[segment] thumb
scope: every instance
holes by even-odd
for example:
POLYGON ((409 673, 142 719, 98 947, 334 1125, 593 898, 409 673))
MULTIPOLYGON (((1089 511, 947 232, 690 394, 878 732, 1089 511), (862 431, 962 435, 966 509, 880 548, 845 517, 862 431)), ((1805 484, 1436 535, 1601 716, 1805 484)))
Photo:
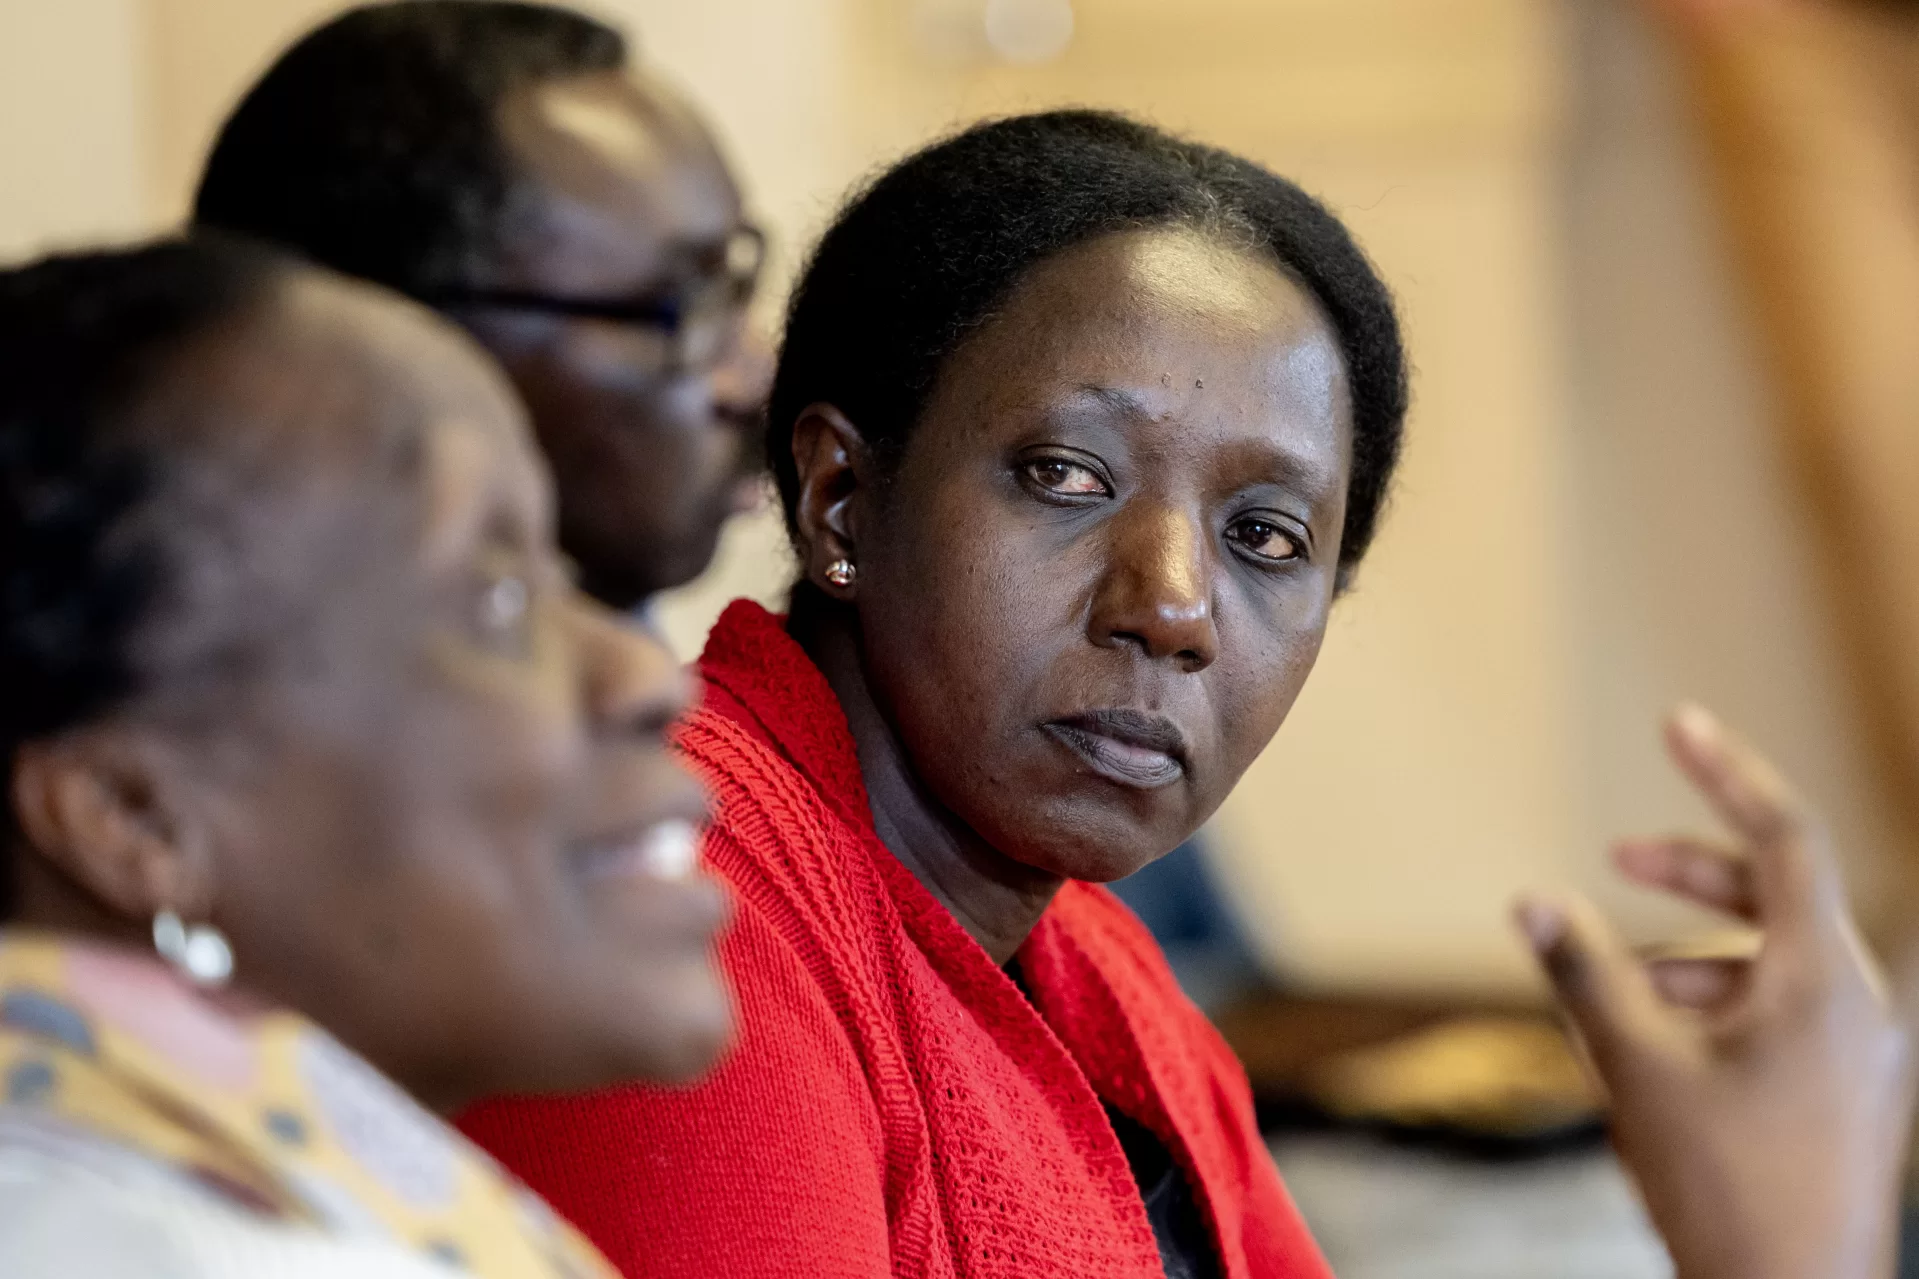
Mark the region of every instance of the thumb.
POLYGON ((1581 897, 1562 902, 1531 896, 1518 903, 1514 914, 1553 988, 1557 1001, 1585 1042, 1597 1070, 1610 1088, 1619 1069, 1659 1032, 1665 1014, 1645 967, 1603 916, 1581 897))

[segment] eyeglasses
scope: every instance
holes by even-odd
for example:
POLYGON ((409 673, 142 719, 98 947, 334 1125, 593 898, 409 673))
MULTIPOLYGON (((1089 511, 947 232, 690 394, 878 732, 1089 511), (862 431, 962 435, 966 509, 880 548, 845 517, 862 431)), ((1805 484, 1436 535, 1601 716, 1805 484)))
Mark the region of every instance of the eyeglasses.
POLYGON ((710 366, 725 352, 741 314, 754 293, 766 257, 765 235, 751 225, 736 228, 710 257, 708 270, 680 289, 639 300, 570 298, 526 291, 456 288, 431 291, 419 299, 437 308, 493 308, 603 321, 632 327, 643 340, 635 345, 635 362, 646 376, 662 376, 710 366))

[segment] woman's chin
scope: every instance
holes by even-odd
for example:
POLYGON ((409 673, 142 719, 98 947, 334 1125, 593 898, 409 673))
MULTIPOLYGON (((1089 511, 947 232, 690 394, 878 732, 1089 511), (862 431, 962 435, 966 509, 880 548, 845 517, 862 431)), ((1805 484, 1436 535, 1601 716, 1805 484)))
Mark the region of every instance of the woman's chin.
POLYGON ((1119 857, 1108 855, 1081 860, 1075 859, 1070 868, 1065 868, 1058 872, 1065 878, 1093 884, 1108 884, 1128 877, 1155 861, 1163 853, 1153 853, 1130 857, 1119 857))
POLYGON ((1091 883, 1110 883, 1136 873, 1177 846, 1187 835, 1144 828, 1122 821, 1107 821, 1094 824, 1062 823, 1039 829, 1023 828, 994 843, 1017 862, 1048 875, 1091 883))
POLYGON ((517 1094, 575 1094, 635 1083, 679 1085, 700 1078, 722 1059, 737 1035, 735 1008, 725 985, 711 964, 703 960, 664 966, 646 974, 647 980, 597 992, 590 1005, 595 1015, 561 1035, 577 1049, 572 1052, 550 1051, 527 1069, 513 1071, 511 1081, 497 1090, 517 1094))
POLYGON ((663 1084, 685 1083, 700 1077, 718 1063, 733 1043, 737 1030, 734 1004, 718 974, 703 963, 697 973, 690 973, 657 996, 647 1030, 630 1041, 632 1060, 628 1075, 663 1084))
POLYGON ((1093 883, 1108 883, 1136 873, 1189 838, 1210 813, 1197 807, 1187 786, 1173 786, 1150 792, 1123 792, 1074 775, 1051 793, 1037 787, 1010 806, 1001 795, 978 807, 978 819, 968 823, 991 844, 1013 860, 1046 874, 1093 883))

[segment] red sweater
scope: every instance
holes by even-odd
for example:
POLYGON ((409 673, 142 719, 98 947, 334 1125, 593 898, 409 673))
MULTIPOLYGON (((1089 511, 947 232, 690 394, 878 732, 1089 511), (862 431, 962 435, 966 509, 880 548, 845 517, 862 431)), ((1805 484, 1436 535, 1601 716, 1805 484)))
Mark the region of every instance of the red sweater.
POLYGON ((1258 1136, 1245 1077, 1223 1041, 1180 992, 1148 932, 1104 889, 1069 882, 1018 953, 1031 1002, 875 835, 847 722, 823 677, 770 613, 737 601, 716 626, 701 663, 708 698, 679 735, 686 756, 712 789, 719 811, 705 854, 737 898, 737 919, 720 946, 743 1024, 737 1048, 708 1080, 685 1091, 635 1086, 582 1098, 496 1101, 465 1116, 462 1126, 571 1219, 633 1279, 872 1279, 965 1276, 969 1279, 1160 1279, 1160 1261, 1139 1193, 1100 1099, 1146 1125, 1169 1147, 1199 1191, 1227 1279, 1331 1279, 1258 1136))

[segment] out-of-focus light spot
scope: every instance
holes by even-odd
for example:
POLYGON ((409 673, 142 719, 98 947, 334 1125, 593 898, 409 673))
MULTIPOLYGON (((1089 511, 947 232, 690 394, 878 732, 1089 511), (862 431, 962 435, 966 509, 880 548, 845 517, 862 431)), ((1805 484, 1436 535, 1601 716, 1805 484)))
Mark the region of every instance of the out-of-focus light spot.
POLYGON ((1050 61, 1063 53, 1070 43, 1074 32, 1074 15, 1070 0, 987 0, 984 17, 986 39, 993 53, 1009 62, 1032 64, 1050 61))

